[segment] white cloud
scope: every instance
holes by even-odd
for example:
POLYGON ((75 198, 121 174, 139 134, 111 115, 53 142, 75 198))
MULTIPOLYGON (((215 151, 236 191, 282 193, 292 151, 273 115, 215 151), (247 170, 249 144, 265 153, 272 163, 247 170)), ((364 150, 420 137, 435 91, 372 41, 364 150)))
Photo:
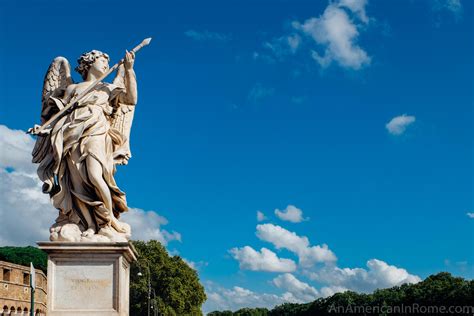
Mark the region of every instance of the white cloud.
MULTIPOLYGON (((42 184, 34 173, 25 173, 20 168, 10 172, 3 168, 0 168, 0 216, 1 220, 0 239, 0 246, 15 246, 34 245, 38 241, 45 241, 49 240, 49 228, 52 224, 57 216, 57 210, 51 205, 48 195, 43 194, 41 188, 42 184)), ((3 149, 3 142, 0 146, 3 149)))
POLYGON ((360 34, 367 30, 369 24, 373 19, 369 18, 366 11, 368 0, 330 0, 322 14, 317 17, 311 17, 301 22, 296 20, 291 23, 291 30, 282 36, 264 42, 262 51, 253 53, 254 60, 261 60, 269 64, 273 64, 278 61, 283 61, 292 57, 298 64, 302 63, 300 57, 309 56, 323 68, 328 68, 332 63, 346 69, 359 70, 371 64, 371 58, 366 51, 358 44, 360 34), (298 54, 298 58, 294 57, 298 54))
POLYGON ((184 33, 186 36, 191 38, 197 41, 212 41, 225 42, 229 40, 230 40, 230 35, 222 34, 223 33, 211 32, 206 30, 202 31, 189 30, 184 33))
POLYGON ((253 56, 255 60, 260 59, 265 62, 272 64, 277 61, 281 61, 301 51, 309 55, 323 68, 329 67, 333 62, 346 69, 358 70, 371 63, 371 58, 363 48, 358 43, 360 32, 364 31, 371 20, 366 13, 367 0, 331 0, 322 14, 318 17, 312 17, 307 19, 302 23, 298 21, 291 22, 292 29, 289 33, 262 44, 267 53, 254 52, 253 56))
POLYGON ((0 161, 0 168, 11 168, 23 172, 34 174, 36 173, 36 166, 31 162, 32 158, 31 153, 34 146, 34 139, 21 130, 13 130, 4 125, 0 125, 0 142, 1 146, 0 161))
POLYGON ((234 311, 246 307, 252 308, 259 307, 273 308, 275 306, 289 301, 284 298, 284 297, 273 294, 263 293, 257 293, 241 287, 235 286, 231 289, 226 289, 226 288, 210 286, 206 287, 207 300, 203 306, 204 313, 206 313, 217 310, 230 310, 234 311))
POLYGON ((402 114, 404 115, 393 117, 385 126, 389 133, 393 135, 399 135, 403 134, 408 126, 414 123, 416 119, 415 116, 407 116, 406 114, 402 114))
POLYGON ((131 225, 132 231, 132 238, 135 240, 142 240, 147 241, 152 239, 157 240, 166 246, 169 242, 174 240, 181 241, 181 234, 174 231, 170 233, 166 230, 162 230, 160 226, 168 224, 167 219, 153 211, 147 211, 137 208, 129 208, 128 212, 123 214, 121 219, 131 225))
POLYGON ((472 212, 467 212, 466 215, 470 218, 474 218, 474 213, 472 212))
POLYGON ((330 285, 326 291, 331 290, 338 290, 343 291, 347 289, 360 292, 370 292, 376 289, 392 287, 406 283, 416 283, 422 280, 418 276, 410 274, 405 269, 390 265, 383 261, 376 259, 372 259, 366 262, 368 269, 358 268, 341 268, 332 265, 328 265, 322 268, 317 271, 308 273, 308 276, 313 280, 330 285))
POLYGON ((365 13, 365 1, 360 1, 348 0, 330 3, 326 8, 323 14, 317 18, 313 17, 307 20, 302 24, 296 21, 293 23, 294 27, 312 38, 316 44, 324 49, 324 53, 320 54, 314 49, 312 53, 313 58, 324 68, 329 66, 333 61, 337 63, 342 67, 357 70, 370 63, 371 59, 364 50, 356 43, 359 36, 359 30, 361 27, 354 22, 343 8, 344 7, 354 10, 356 14, 365 24, 369 21, 365 13))
POLYGON ((367 17, 365 8, 367 4, 368 0, 340 0, 339 2, 339 6, 341 7, 345 7, 349 9, 355 14, 356 14, 361 21, 365 23, 369 23, 369 18, 367 17))
MULTIPOLYGON (((10 129, 6 126, 0 124, 0 216, 2 225, 0 231, 0 245, 34 245, 36 241, 44 241, 49 239, 49 228, 53 223, 59 212, 51 205, 48 194, 43 194, 41 188, 42 184, 36 174, 37 165, 31 163, 31 153, 34 146, 34 139, 23 131, 10 129)), ((156 239, 165 244, 172 240, 181 240, 180 234, 175 232, 170 233, 164 230, 160 230, 160 225, 165 225, 168 221, 156 213, 135 208, 130 208, 130 211, 123 216, 132 227, 133 239, 156 239)))
POLYGON ((257 271, 280 272, 292 272, 296 270, 296 265, 294 261, 290 259, 282 259, 278 258, 276 254, 272 251, 266 248, 261 248, 260 253, 249 246, 246 246, 242 248, 233 248, 229 251, 235 259, 239 261, 239 265, 240 269, 247 270, 257 271))
POLYGON ((306 303, 315 300, 319 295, 318 291, 313 287, 299 280, 293 275, 289 273, 285 273, 273 279, 273 284, 277 287, 286 291, 283 295, 287 300, 297 303, 306 303))
POLYGON ((285 221, 293 222, 294 223, 298 223, 308 219, 303 218, 303 214, 302 210, 298 208, 293 205, 288 205, 285 210, 279 211, 281 210, 277 209, 274 211, 276 216, 282 220, 285 221))
POLYGON ((34 245, 36 241, 44 241, 49 239, 49 228, 57 216, 57 212, 51 204, 48 195, 43 194, 41 188, 42 184, 35 172, 36 168, 31 161, 31 153, 35 141, 23 131, 10 129, 4 125, 0 125, 0 216, 1 220, 0 239, 0 246, 11 245, 15 246, 34 245))
MULTIPOLYGON (((182 259, 188 266, 197 271, 198 271, 203 267, 204 267, 208 266, 208 262, 202 261, 194 262, 196 261, 189 260, 185 258, 182 258, 182 259)), ((172 255, 171 253, 170 251, 170 255, 172 255)), ((177 253, 176 255, 178 255, 177 253)))
POLYGON ((271 224, 264 224, 260 225, 257 225, 257 235, 260 239, 271 243, 278 249, 284 248, 289 250, 298 255, 300 265, 307 267, 309 267, 319 262, 325 263, 329 262, 333 262, 337 260, 335 254, 324 244, 321 246, 310 246, 308 238, 304 236, 302 237, 279 226, 271 224))
POLYGON ((342 293, 348 291, 348 289, 340 286, 325 286, 320 289, 321 297, 328 297, 333 295, 337 293, 342 293))
POLYGON ((263 212, 259 211, 257 211, 257 216, 256 214, 257 220, 258 221, 260 222, 266 220, 267 218, 264 214, 263 212))
MULTIPOLYGON (((245 306, 252 307, 260 306, 269 308, 284 302, 301 303, 313 301, 319 297, 327 297, 339 292, 350 290, 360 292, 371 292, 376 289, 388 288, 406 283, 416 283, 422 280, 418 276, 410 274, 405 269, 390 265, 383 261, 376 259, 367 260, 367 268, 339 268, 336 264, 337 258, 327 245, 317 246, 311 246, 307 237, 298 235, 279 226, 271 224, 258 224, 256 234, 259 239, 272 243, 276 249, 286 249, 296 254, 299 258, 299 267, 292 262, 292 270, 280 275, 272 280, 272 285, 283 291, 280 295, 259 294, 236 286, 231 290, 224 289, 212 290, 207 289, 208 297, 204 310, 229 309, 234 310, 245 306), (300 280, 288 272, 295 272, 317 282, 322 286, 318 290, 310 284, 300 280), (268 299, 264 304, 258 301, 268 299)), ((247 246, 240 249, 235 247, 230 251, 234 258, 239 260, 241 269, 247 269, 257 271, 276 271, 281 268, 281 262, 286 259, 280 259, 270 250, 263 248, 259 252, 247 246)))

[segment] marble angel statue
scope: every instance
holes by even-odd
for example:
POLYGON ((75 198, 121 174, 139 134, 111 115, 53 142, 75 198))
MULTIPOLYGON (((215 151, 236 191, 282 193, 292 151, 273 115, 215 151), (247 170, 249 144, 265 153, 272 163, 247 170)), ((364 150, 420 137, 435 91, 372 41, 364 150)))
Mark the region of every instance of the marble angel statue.
POLYGON ((37 125, 30 132, 37 135, 36 143, 32 154, 34 163, 39 163, 37 173, 43 184, 43 192, 49 194, 54 207, 59 210, 59 215, 50 230, 50 241, 97 241, 101 242, 114 241, 127 241, 131 235, 131 230, 129 225, 119 220, 121 214, 128 211, 125 193, 120 190, 114 178, 117 165, 126 164, 131 157, 129 140, 135 106, 137 102, 137 84, 134 70, 135 52, 142 47, 143 43, 133 50, 126 53, 125 58, 109 70, 109 56, 102 52, 95 50, 82 54, 75 69, 81 75, 83 82, 73 83, 69 62, 63 57, 55 57, 48 70, 44 80, 42 96, 41 126, 37 125), (113 84, 101 81, 114 69, 118 69, 113 84))

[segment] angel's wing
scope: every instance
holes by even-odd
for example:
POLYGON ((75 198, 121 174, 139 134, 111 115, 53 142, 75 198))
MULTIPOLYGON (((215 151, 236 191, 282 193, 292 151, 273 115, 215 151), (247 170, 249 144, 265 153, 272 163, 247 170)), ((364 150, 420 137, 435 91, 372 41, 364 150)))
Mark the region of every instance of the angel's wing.
MULTIPOLYGON (((65 91, 68 86, 73 83, 71 76, 70 64, 65 57, 56 57, 50 65, 46 73, 44 80, 42 94, 42 101, 41 122, 43 123, 62 108, 63 105, 59 98, 63 97, 65 91)), ((40 179, 44 182, 43 189, 44 192, 52 192, 54 181, 54 171, 57 164, 54 157, 50 135, 38 135, 36 141, 32 154, 34 163, 39 163, 38 172, 40 179)))
MULTIPOLYGON (((124 140, 123 144, 120 148, 115 151, 114 156, 115 162, 118 164, 127 164, 129 159, 131 158, 130 143, 130 136, 131 130, 134 114, 135 109, 135 105, 121 103, 120 98, 116 98, 118 103, 114 112, 112 116, 111 127, 119 132, 124 140)), ((125 88, 124 69, 122 64, 118 69, 113 84, 121 88, 125 88)))
POLYGON ((66 58, 60 56, 55 58, 49 67, 45 76, 43 85, 42 96, 42 104, 41 121, 44 122, 47 120, 59 110, 61 105, 56 102, 50 102, 50 97, 62 97, 67 87, 74 82, 71 77, 71 70, 69 62, 66 58))

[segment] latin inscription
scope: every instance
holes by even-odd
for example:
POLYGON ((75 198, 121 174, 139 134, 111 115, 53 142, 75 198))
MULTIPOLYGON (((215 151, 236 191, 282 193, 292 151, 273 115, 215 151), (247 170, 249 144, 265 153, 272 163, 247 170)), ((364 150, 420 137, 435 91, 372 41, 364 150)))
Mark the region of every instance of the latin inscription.
POLYGON ((112 280, 102 279, 71 279, 72 287, 71 285, 71 290, 79 290, 81 289, 90 291, 99 289, 104 288, 110 285, 111 281, 112 280))
POLYGON ((114 287, 117 286, 114 280, 114 266, 113 262, 90 262, 87 264, 78 264, 70 262, 57 262, 55 268, 53 304, 55 310, 80 310, 87 311, 114 310, 116 307, 114 301, 114 287))

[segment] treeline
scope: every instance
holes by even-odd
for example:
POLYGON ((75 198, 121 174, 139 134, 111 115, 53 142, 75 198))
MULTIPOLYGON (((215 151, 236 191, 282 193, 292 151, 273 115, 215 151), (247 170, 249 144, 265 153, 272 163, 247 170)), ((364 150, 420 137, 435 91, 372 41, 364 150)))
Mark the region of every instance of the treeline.
POLYGON ((437 315, 474 315, 474 281, 453 276, 445 271, 428 277, 422 282, 415 284, 406 284, 386 289, 377 290, 370 294, 362 294, 350 291, 335 294, 326 298, 321 298, 306 304, 293 304, 287 303, 276 307, 270 310, 265 308, 244 308, 234 312, 230 311, 215 311, 208 314, 210 316, 281 316, 332 315, 416 315, 437 315))
POLYGON ((30 246, 26 247, 15 247, 7 246, 5 247, 0 247, 0 261, 4 261, 21 265, 26 266, 30 266, 30 262, 32 262, 35 268, 42 270, 46 275, 47 271, 47 254, 43 251, 35 247, 30 246))

